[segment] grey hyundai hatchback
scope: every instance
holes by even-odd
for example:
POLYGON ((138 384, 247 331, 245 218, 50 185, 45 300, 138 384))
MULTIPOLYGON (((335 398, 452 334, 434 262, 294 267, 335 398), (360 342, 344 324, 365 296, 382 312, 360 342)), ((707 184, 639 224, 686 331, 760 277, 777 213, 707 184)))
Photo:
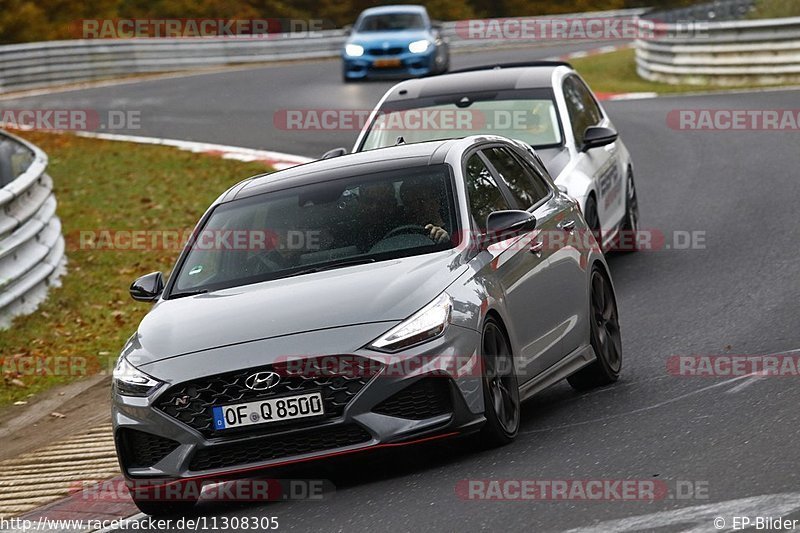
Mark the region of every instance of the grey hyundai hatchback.
POLYGON ((575 201, 557 189, 542 165, 533 154, 503 137, 475 136, 467 138, 397 146, 320 161, 243 181, 222 194, 202 217, 165 284, 161 273, 147 274, 131 285, 133 299, 156 303, 123 348, 113 380, 113 425, 120 464, 138 507, 149 515, 187 511, 199 498, 199 492, 160 490, 250 476, 269 467, 474 432, 488 445, 506 444, 518 434, 521 401, 564 378, 579 390, 616 381, 621 370, 621 340, 614 290, 604 258, 575 201))

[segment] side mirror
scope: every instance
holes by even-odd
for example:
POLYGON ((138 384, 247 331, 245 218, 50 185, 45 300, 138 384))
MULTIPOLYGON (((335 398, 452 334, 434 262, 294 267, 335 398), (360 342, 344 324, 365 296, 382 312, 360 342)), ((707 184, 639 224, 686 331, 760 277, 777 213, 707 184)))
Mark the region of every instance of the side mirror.
POLYGON ((536 218, 531 213, 521 210, 503 210, 490 213, 487 219, 486 231, 487 237, 487 244, 513 237, 525 232, 532 231, 536 226, 536 218))
POLYGON ((443 29, 443 23, 440 21, 432 20, 431 23, 431 28, 438 31, 442 31, 443 29))
POLYGON ((353 25, 349 24, 342 27, 345 36, 348 36, 352 34, 353 25))
POLYGON ((129 291, 132 298, 137 301, 152 302, 158 299, 164 289, 164 279, 161 272, 153 272, 139 278, 131 284, 129 291))
POLYGON ((585 129, 583 146, 581 147, 581 151, 585 152, 591 149, 608 145, 616 141, 618 137, 618 133, 613 129, 605 127, 592 126, 585 129))
POLYGON ((557 184, 556 186, 558 190, 562 193, 567 194, 569 193, 568 189, 565 185, 561 184, 557 184))
POLYGON ((347 149, 343 147, 339 147, 328 151, 323 154, 321 158, 322 160, 329 159, 341 156, 347 154, 347 149))

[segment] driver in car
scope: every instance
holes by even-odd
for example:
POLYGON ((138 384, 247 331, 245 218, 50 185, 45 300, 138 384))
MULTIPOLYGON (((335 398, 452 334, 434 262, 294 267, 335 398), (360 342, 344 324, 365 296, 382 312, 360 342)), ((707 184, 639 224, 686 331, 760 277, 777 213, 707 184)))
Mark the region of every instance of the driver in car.
POLYGON ((400 189, 400 194, 404 209, 404 217, 408 222, 422 226, 427 233, 426 234, 432 241, 438 244, 442 244, 450 239, 450 235, 444 228, 445 224, 441 214, 441 194, 435 183, 423 177, 417 177, 404 180, 400 189))
POLYGON ((389 182, 381 182, 377 183, 360 185, 358 199, 363 223, 357 235, 358 242, 357 246, 363 251, 367 251, 378 242, 397 225, 400 219, 400 214, 393 183, 389 182))

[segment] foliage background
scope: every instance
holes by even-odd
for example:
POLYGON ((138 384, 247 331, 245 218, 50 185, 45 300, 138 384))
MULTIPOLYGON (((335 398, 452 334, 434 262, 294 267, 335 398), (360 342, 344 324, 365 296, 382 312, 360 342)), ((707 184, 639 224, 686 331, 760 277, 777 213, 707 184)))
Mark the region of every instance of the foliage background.
MULTIPOLYGON (((60 39, 72 39, 78 37, 77 24, 83 19, 120 19, 221 18, 228 19, 271 18, 322 19, 335 28, 352 22, 362 9, 376 5, 397 3, 402 1, 347 0, 295 0, 291 1, 273 0, 0 0, 0 43, 13 43, 60 39)), ((402 0, 403 3, 425 4, 432 17, 441 20, 461 20, 474 17, 491 17, 540 15, 648 6, 661 7, 693 4, 694 0, 428 0, 424 1, 402 0)))

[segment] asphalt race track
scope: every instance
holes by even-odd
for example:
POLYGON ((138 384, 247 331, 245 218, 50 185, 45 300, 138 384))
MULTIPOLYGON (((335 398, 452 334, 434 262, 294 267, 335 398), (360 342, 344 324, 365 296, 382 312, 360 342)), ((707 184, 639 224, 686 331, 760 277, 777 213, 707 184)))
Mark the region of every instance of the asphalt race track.
MULTIPOLYGON (((589 531, 714 531, 713 518, 726 512, 800 519, 800 450, 796 443, 800 389, 792 377, 703 378, 675 376, 666 371, 670 355, 772 354, 800 350, 800 276, 798 256, 800 181, 800 133, 795 132, 686 132, 669 128, 665 117, 673 109, 796 109, 800 93, 791 90, 744 94, 672 97, 605 104, 634 158, 643 229, 661 231, 672 246, 674 232, 700 232, 705 241, 694 249, 663 249, 610 257, 623 327, 624 365, 622 381, 607 388, 579 395, 563 382, 523 405, 522 433, 512 445, 486 452, 467 440, 455 440, 306 466, 284 476, 329 479, 337 489, 321 501, 284 501, 271 504, 201 505, 200 515, 277 516, 283 531, 477 531, 482 529, 541 532, 585 528, 589 531), (660 480, 672 491, 659 501, 471 501, 458 498, 456 484, 469 479, 609 480, 613 479, 660 480), (697 488, 700 497, 682 498, 677 486, 697 488)), ((279 109, 334 108, 370 109, 391 83, 342 84, 336 60, 267 67, 54 94, 5 104, 56 108, 141 109, 143 127, 136 134, 225 143, 315 156, 336 145, 351 146, 357 132, 286 132, 273 128, 272 114, 279 109)), ((575 48, 516 50, 454 56, 454 67, 499 60, 508 61, 557 55, 575 48)))
MULTIPOLYGON (((278 130, 273 126, 273 117, 282 110, 332 109, 351 109, 369 111, 379 99, 395 82, 370 82, 342 84, 339 61, 309 61, 172 79, 152 81, 62 93, 17 100, 0 100, 0 107, 10 109, 26 107, 57 109, 91 109, 106 117, 107 110, 131 110, 140 114, 140 128, 132 130, 113 130, 120 133, 226 144, 317 157, 330 148, 341 145, 351 148, 359 130, 349 132, 278 130)), ((508 49, 501 52, 453 54, 451 65, 454 69, 496 62, 509 62, 549 58, 588 48, 623 44, 614 40, 599 43, 577 44, 555 48, 508 49)))

